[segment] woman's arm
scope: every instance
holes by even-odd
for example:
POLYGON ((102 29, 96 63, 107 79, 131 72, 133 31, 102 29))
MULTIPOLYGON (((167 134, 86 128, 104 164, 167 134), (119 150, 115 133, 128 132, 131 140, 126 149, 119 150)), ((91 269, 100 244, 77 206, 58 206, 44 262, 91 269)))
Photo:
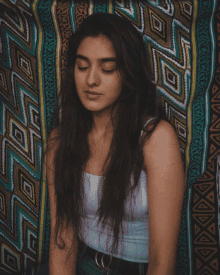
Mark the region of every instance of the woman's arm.
MULTIPOLYGON (((46 171, 48 186, 49 195, 50 203, 50 212, 51 230, 49 250, 49 275, 72 275, 76 274, 76 265, 78 249, 78 244, 77 237, 72 227, 62 231, 61 236, 65 243, 65 249, 60 249, 55 243, 55 232, 56 210, 56 201, 54 185, 55 170, 54 167, 54 154, 58 147, 58 143, 57 140, 51 140, 57 135, 56 129, 52 131, 48 141, 48 151, 46 155, 46 171), (72 244, 74 241, 74 249, 70 252, 73 254, 68 255, 72 244)), ((58 232, 58 243, 62 245, 63 244, 60 240, 60 232, 58 232)))
POLYGON ((147 188, 149 207, 149 263, 147 275, 174 275, 175 273, 176 256, 181 219, 183 202, 185 189, 185 180, 184 171, 178 139, 174 128, 167 122, 162 120, 158 125, 143 147, 144 160, 147 176, 147 188))

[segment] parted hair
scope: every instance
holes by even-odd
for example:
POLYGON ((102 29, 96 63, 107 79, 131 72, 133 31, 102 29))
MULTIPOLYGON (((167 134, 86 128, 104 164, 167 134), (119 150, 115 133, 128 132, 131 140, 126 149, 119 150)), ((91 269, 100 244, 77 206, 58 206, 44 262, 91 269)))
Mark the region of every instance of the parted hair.
MULTIPOLYGON (((81 218, 84 214, 84 205, 83 172, 91 155, 87 137, 93 127, 93 114, 83 106, 77 94, 74 78, 74 69, 77 50, 84 37, 96 37, 103 35, 112 42, 116 56, 116 67, 122 78, 123 86, 121 94, 112 107, 111 119, 114 130, 110 150, 103 167, 103 188, 99 207, 97 211, 98 223, 102 225, 102 231, 108 223, 110 226, 114 242, 113 242, 108 254, 117 253, 119 244, 119 234, 123 240, 124 232, 121 221, 127 219, 124 206, 127 196, 132 195, 137 187, 144 164, 142 147, 162 119, 168 122, 164 109, 159 101, 155 83, 154 84, 146 46, 142 36, 129 20, 114 14, 100 12, 92 14, 83 20, 79 27, 70 37, 67 55, 67 65, 66 72, 61 84, 58 103, 53 115, 53 124, 50 128, 48 135, 49 137, 52 130, 56 128, 58 134, 54 138, 59 139, 59 145, 56 151, 54 159, 55 174, 54 185, 57 202, 56 227, 56 242, 59 228, 73 226, 78 238, 83 239, 81 218), (151 131, 143 128, 147 117, 153 117, 151 131), (114 118, 113 110, 118 105, 117 122, 114 118), (143 129, 147 135, 139 142, 140 134, 143 129), (111 157, 110 163, 106 168, 106 162, 111 157), (133 185, 131 188, 131 177, 133 173, 133 185)), ((57 244, 61 249, 65 247, 65 243, 62 239, 62 246, 57 244)))

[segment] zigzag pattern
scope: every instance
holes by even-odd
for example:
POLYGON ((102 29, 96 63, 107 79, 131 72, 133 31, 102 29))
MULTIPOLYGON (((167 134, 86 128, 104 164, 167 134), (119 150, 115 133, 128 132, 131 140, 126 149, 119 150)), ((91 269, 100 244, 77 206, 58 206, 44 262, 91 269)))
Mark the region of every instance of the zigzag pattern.
POLYGON ((40 126, 40 119, 37 86, 37 72, 35 52, 37 43, 36 30, 36 26, 30 9, 30 5, 15 5, 4 3, 0 7, 2 11, 0 23, 1 44, 0 51, 0 116, 1 120, 0 127, 0 142, 2 150, 0 152, 0 181, 1 185, 0 194, 0 224, 1 232, 0 240, 2 253, 1 262, 1 272, 9 272, 21 270, 25 266, 35 263, 37 251, 37 235, 38 219, 40 198, 38 195, 40 192, 39 182, 41 178, 41 158, 42 152, 40 126))
MULTIPOLYGON (((207 168, 203 174, 197 179, 193 186, 192 193, 191 213, 192 227, 193 253, 193 268, 194 274, 220 274, 220 256, 219 247, 220 225, 220 210, 219 205, 220 199, 220 194, 219 190, 220 184, 220 118, 219 120, 220 108, 220 60, 216 60, 216 68, 210 93, 210 119, 208 135, 209 137, 207 159, 207 168)), ((215 24, 220 24, 220 2, 215 17, 215 24)), ((215 43, 217 48, 216 55, 217 57, 220 53, 220 48, 219 43, 215 43)), ((218 29, 216 36, 217 42, 219 41, 220 30, 218 29)))
POLYGON ((95 12, 115 13, 128 19, 142 35, 149 53, 150 63, 158 90, 159 98, 165 108, 168 119, 176 129, 185 166, 188 189, 185 195, 178 249, 177 262, 176 266, 178 275, 199 274, 220 274, 219 258, 220 208, 220 197, 217 174, 220 169, 220 160, 216 159, 220 151, 219 127, 220 99, 220 62, 216 57, 220 54, 219 41, 220 31, 217 27, 216 37, 213 36, 214 28, 210 17, 217 9, 214 25, 220 24, 220 4, 217 0, 205 1, 156 0, 140 1, 92 1, 71 1, 64 3, 53 0, 35 0, 30 4, 28 0, 12 1, 1 0, 0 5, 0 129, 0 241, 1 246, 0 273, 4 275, 23 270, 29 275, 35 270, 35 266, 48 262, 50 230, 50 212, 45 173, 42 161, 42 151, 45 147, 48 130, 52 127, 51 120, 53 112, 57 105, 58 95, 61 79, 65 75, 67 43, 72 31, 78 28, 84 18, 95 12), (212 50, 216 47, 216 53, 212 50))

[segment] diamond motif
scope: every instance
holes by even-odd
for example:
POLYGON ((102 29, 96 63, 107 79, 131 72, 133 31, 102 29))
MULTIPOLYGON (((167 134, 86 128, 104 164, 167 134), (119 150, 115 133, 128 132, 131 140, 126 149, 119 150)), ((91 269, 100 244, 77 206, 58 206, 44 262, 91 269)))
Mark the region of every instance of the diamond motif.
POLYGON ((152 20, 154 29, 155 29, 161 33, 162 31, 162 26, 163 28, 162 22, 158 20, 158 19, 153 13, 152 15, 152 20))
POLYGON ((167 40, 167 22, 157 14, 151 9, 149 7, 148 11, 149 11, 150 24, 150 28, 152 32, 156 34, 165 41, 167 40))
POLYGON ((12 122, 12 135, 17 141, 18 142, 24 147, 25 145, 25 138, 24 133, 20 130, 16 124, 12 122))
POLYGON ((32 199, 33 199, 33 196, 32 187, 29 182, 28 182, 24 180, 23 183, 23 187, 24 193, 25 191, 27 195, 32 199))
POLYGON ((23 55, 20 51, 17 51, 18 66, 27 76, 33 80, 33 76, 32 71, 30 59, 29 61, 28 58, 23 55))
POLYGON ((5 245, 3 245, 2 248, 3 257, 2 257, 4 260, 4 264, 9 267, 13 269, 18 270, 20 258, 19 255, 16 254, 14 250, 12 255, 12 252, 10 248, 5 245))
POLYGON ((31 182, 31 180, 25 175, 21 172, 20 174, 19 172, 19 177, 20 181, 19 185, 21 186, 21 191, 27 198, 31 200, 31 202, 35 204, 35 198, 36 200, 35 193, 35 187, 33 182, 31 182))
POLYGON ((182 2, 184 12, 190 16, 192 15, 192 5, 190 3, 186 2, 182 2))

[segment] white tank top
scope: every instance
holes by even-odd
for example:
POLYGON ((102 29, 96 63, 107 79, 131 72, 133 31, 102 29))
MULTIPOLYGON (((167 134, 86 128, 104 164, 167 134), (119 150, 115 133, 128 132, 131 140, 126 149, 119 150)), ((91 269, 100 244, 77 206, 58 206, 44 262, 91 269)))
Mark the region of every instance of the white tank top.
MULTIPOLYGON (((122 224, 124 232, 124 241, 119 237, 119 249, 117 254, 111 254, 112 256, 133 262, 145 263, 149 263, 149 220, 148 222, 149 213, 147 191, 147 179, 145 171, 142 169, 139 181, 138 186, 135 190, 134 195, 134 201, 131 200, 131 196, 128 197, 125 204, 125 212, 126 218, 130 221, 123 220, 122 224), (132 212, 132 221, 129 217, 132 212)), ((101 225, 97 226, 98 217, 96 215, 101 197, 101 188, 103 177, 83 172, 84 184, 84 216, 82 219, 82 228, 81 230, 84 242, 90 247, 96 250, 111 255, 109 250, 113 242, 113 233, 110 229, 110 224, 109 222, 103 231, 101 225), (109 243, 107 243, 107 234, 110 234, 109 243)), ((150 122, 154 118, 150 118, 145 125, 150 122)), ((133 175, 132 173, 131 183, 133 186, 133 175)), ((143 131, 142 129, 141 136, 143 131)))

